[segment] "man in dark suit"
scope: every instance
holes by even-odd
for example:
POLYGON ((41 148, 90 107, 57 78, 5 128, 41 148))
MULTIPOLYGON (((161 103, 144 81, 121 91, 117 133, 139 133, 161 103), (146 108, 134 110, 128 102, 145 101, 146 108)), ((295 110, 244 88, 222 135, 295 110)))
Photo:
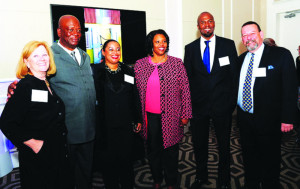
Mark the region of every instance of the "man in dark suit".
POLYGON ((240 74, 239 78, 237 122, 240 129, 241 140, 245 173, 245 187, 252 189, 260 188, 275 189, 280 189, 280 184, 279 180, 280 172, 281 150, 281 132, 287 132, 293 129, 293 123, 295 123, 297 114, 297 80, 295 67, 292 55, 287 49, 280 47, 272 47, 263 44, 263 33, 257 23, 250 21, 242 25, 242 41, 248 51, 242 54, 239 58, 239 62, 240 74))
POLYGON ((191 120, 191 130, 196 162, 196 181, 192 184, 192 188, 199 188, 208 182, 208 170, 207 166, 208 156, 208 142, 210 121, 212 118, 218 143, 219 157, 218 180, 218 188, 231 188, 230 183, 230 133, 231 129, 232 113, 235 107, 236 101, 236 89, 234 79, 235 68, 237 60, 237 54, 234 41, 214 35, 214 31, 215 25, 214 18, 209 12, 202 12, 198 18, 198 28, 202 36, 186 46, 185 51, 184 63, 186 68, 189 79, 191 91, 193 117, 191 120), (205 46, 208 42, 208 47, 205 46))

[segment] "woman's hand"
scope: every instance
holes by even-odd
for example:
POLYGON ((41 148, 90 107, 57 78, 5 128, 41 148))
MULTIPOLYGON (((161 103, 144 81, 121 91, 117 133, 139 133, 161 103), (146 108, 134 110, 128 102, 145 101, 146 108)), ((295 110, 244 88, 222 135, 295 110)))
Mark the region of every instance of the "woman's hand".
POLYGON ((29 140, 24 142, 24 144, 31 148, 36 154, 40 151, 43 145, 44 141, 42 140, 31 139, 29 140))
POLYGON ((189 120, 187 119, 181 119, 180 127, 181 126, 183 127, 187 126, 189 120))
POLYGON ((137 123, 137 125, 138 126, 134 127, 134 132, 136 133, 140 132, 142 125, 141 123, 137 123))

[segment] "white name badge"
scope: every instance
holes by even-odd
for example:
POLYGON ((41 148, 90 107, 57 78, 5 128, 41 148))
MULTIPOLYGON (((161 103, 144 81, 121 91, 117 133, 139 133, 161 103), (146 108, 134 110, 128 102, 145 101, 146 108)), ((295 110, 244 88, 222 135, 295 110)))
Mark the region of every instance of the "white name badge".
POLYGON ((33 89, 32 91, 31 100, 33 102, 48 102, 48 91, 40 90, 33 89))
POLYGON ((129 83, 134 84, 134 77, 133 77, 129 75, 124 74, 124 81, 129 83))
POLYGON ((225 66, 230 64, 230 62, 228 56, 224 57, 219 58, 220 67, 221 66, 225 66))
POLYGON ((253 77, 266 77, 266 68, 255 68, 253 71, 253 77))

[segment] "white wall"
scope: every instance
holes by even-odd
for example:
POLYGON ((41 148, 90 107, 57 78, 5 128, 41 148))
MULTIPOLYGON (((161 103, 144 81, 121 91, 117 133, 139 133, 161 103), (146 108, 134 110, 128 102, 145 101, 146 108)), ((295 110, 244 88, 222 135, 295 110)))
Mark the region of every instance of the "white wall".
POLYGON ((296 17, 289 19, 283 18, 286 12, 300 10, 300 0, 267 0, 267 6, 268 8, 266 12, 267 14, 267 21, 266 19, 267 27, 267 32, 265 32, 265 37, 270 37, 274 39, 279 46, 282 46, 290 50, 295 59, 297 55, 296 50, 300 44, 300 37, 299 33, 300 27, 300 13, 297 14, 296 17))
POLYGON ((209 1, 205 0, 183 0, 183 44, 185 45, 195 40, 200 36, 199 32, 197 28, 197 19, 200 13, 204 11, 208 11, 214 16, 215 22, 215 34, 224 37, 229 38, 235 41, 236 47, 239 55, 246 50, 244 46, 241 42, 241 35, 240 33, 242 24, 248 21, 253 20, 257 22, 265 29, 265 23, 264 19, 260 19, 264 16, 265 9, 261 10, 265 7, 265 0, 212 0, 209 1))
POLYGON ((146 11, 146 16, 147 32, 151 31, 151 30, 160 28, 165 29, 165 3, 161 0, 83 0, 73 0, 71 1, 65 0, 6 0, 8 1, 1 0, 0 13, 0 21, 1 25, 0 38, 0 50, 1 54, 0 59, 0 80, 4 78, 15 78, 15 69, 19 56, 24 45, 31 40, 44 40, 51 44, 52 44, 52 34, 50 10, 50 4, 58 4, 73 5, 95 7, 122 9, 146 11))
POLYGON ((242 53, 245 49, 241 43, 240 32, 240 28, 243 23, 250 20, 258 21, 264 31, 268 32, 266 36, 272 37, 276 31, 276 14, 289 9, 300 9, 300 5, 299 0, 278 0, 274 3, 273 0, 180 0, 83 0, 25 0, 9 0, 7 1, 1 0, 0 13, 1 32, 0 39, 1 42, 0 47, 1 52, 0 61, 0 79, 15 78, 15 69, 21 50, 26 43, 31 40, 44 40, 51 44, 52 42, 52 35, 50 11, 50 4, 59 4, 97 7, 136 10, 146 11, 147 33, 152 30, 160 28, 165 29, 171 38, 170 54, 182 58, 184 53, 184 46, 196 39, 200 36, 197 26, 197 18, 200 13, 207 10, 213 14, 216 22, 215 34, 233 39, 237 45, 238 54, 242 53))

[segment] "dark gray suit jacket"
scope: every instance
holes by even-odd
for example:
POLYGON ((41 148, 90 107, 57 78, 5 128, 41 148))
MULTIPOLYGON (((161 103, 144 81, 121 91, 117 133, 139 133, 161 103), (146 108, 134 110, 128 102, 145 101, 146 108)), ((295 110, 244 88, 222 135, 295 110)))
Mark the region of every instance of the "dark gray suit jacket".
POLYGON ((51 46, 54 56, 55 62, 57 69, 56 73, 50 80, 51 85, 57 94, 63 101, 65 105, 66 109, 66 124, 68 131, 68 144, 75 144, 88 142, 93 140, 95 136, 95 115, 96 95, 93 77, 92 72, 90 65, 90 59, 87 53, 80 49, 79 50, 81 54, 81 64, 79 65, 65 50, 55 43, 51 46))

